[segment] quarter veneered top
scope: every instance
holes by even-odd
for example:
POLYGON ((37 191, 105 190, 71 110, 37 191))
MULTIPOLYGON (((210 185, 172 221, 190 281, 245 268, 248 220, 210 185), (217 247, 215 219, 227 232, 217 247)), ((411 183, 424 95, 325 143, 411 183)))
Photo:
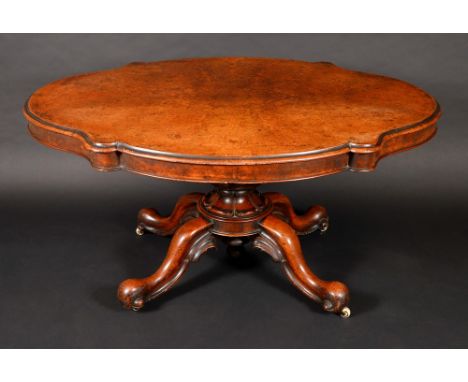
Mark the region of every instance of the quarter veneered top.
MULTIPOLYGON (((429 95, 412 85, 386 77, 347 70, 328 63, 314 63, 286 60, 247 58, 207 58, 148 63, 136 63, 115 69, 70 77, 52 83, 36 91, 26 104, 25 111, 33 135, 40 139, 38 129, 48 129, 54 134, 62 134, 82 141, 81 155, 85 155, 83 147, 96 152, 104 150, 129 153, 176 162, 224 163, 230 165, 241 165, 267 159, 271 162, 291 161, 293 157, 306 158, 320 157, 344 148, 350 151, 379 146, 387 135, 426 128, 435 124, 439 114, 437 102, 429 95)), ((394 152, 407 147, 397 147, 394 152)))

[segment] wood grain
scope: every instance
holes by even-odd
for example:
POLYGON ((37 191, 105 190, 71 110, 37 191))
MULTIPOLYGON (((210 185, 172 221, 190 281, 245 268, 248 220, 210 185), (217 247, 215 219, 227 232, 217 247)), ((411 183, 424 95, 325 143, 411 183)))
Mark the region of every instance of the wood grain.
POLYGON ((76 153, 89 159, 93 166, 101 170, 123 169, 161 178, 210 183, 265 183, 304 179, 348 170, 371 171, 383 156, 422 144, 435 134, 440 108, 432 97, 416 87, 395 79, 343 69, 330 63, 315 63, 287 60, 251 58, 210 58, 131 64, 120 68, 70 77, 51 83, 36 91, 26 103, 24 110, 31 134, 45 145, 76 153))
POLYGON ((128 279, 122 282, 119 286, 117 294, 119 299, 126 308, 134 310, 140 310, 146 302, 155 298, 170 289, 178 280, 186 270, 190 262, 198 260, 199 256, 215 245, 211 235, 208 231, 211 224, 199 216, 190 220, 179 227, 171 241, 166 257, 161 265, 154 274, 145 278, 137 279, 128 279))
POLYGON ((132 64, 120 68, 70 77, 51 83, 36 91, 25 104, 24 111, 30 133, 40 142, 50 147, 84 156, 97 169, 105 171, 123 169, 150 176, 175 180, 214 183, 217 188, 206 194, 190 194, 180 199, 171 215, 164 217, 151 209, 141 209, 137 223, 137 234, 147 231, 162 235, 174 235, 162 265, 154 274, 146 278, 125 280, 119 287, 118 297, 127 308, 138 310, 148 301, 167 291, 185 271, 190 261, 196 261, 202 253, 214 246, 216 235, 226 239, 230 253, 237 256, 248 240, 281 263, 292 283, 309 297, 321 304, 324 310, 349 317, 349 291, 344 283, 323 281, 310 270, 303 256, 297 234, 304 234, 318 229, 324 233, 328 227, 328 215, 324 207, 313 206, 303 215, 296 214, 288 198, 278 193, 261 194, 254 189, 257 184, 298 180, 331 174, 347 170, 370 171, 385 156, 420 145, 434 136, 441 110, 434 98, 416 87, 395 79, 343 69, 332 64, 256 58, 209 58, 132 64))
POLYGON ((274 215, 270 215, 260 224, 263 229, 261 233, 254 241, 255 246, 270 254, 275 260, 282 263, 285 272, 290 280, 300 291, 313 300, 321 304, 323 309, 330 312, 342 313, 344 309, 350 309, 346 306, 349 302, 349 291, 346 285, 338 281, 325 281, 316 276, 311 270, 307 264, 303 256, 299 240, 292 227, 274 215))
POLYGON ((144 209, 139 212, 137 225, 150 233, 164 236, 174 234, 165 259, 155 273, 145 278, 124 280, 119 286, 118 296, 124 307, 135 310, 141 309, 144 304, 170 289, 184 273, 191 261, 197 261, 200 256, 210 248, 216 247, 216 238, 223 238, 227 245, 227 253, 233 257, 246 256, 250 254, 244 249, 249 243, 270 255, 277 262, 281 264, 291 283, 307 296, 320 304, 325 311, 341 314, 344 318, 350 316, 348 288, 343 283, 336 281, 324 281, 314 274, 304 258, 297 234, 306 234, 318 229, 325 231, 328 224, 328 215, 322 206, 313 206, 303 215, 296 214, 289 200, 285 195, 277 193, 261 193, 251 185, 219 185, 207 194, 191 193, 180 198, 171 214, 165 218, 152 210, 144 209))

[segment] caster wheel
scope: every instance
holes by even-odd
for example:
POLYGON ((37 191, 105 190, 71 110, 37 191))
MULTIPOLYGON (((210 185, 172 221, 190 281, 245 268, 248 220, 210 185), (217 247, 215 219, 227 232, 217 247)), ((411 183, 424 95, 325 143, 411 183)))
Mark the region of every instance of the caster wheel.
POLYGON ((329 223, 328 219, 323 219, 319 224, 320 235, 321 234, 325 234, 329 227, 329 223))
POLYGON ((340 315, 343 318, 349 318, 351 316, 351 312, 350 308, 346 307, 341 310, 340 315))
POLYGON ((138 226, 137 226, 135 231, 138 236, 142 236, 144 233, 144 229, 142 227, 138 226))

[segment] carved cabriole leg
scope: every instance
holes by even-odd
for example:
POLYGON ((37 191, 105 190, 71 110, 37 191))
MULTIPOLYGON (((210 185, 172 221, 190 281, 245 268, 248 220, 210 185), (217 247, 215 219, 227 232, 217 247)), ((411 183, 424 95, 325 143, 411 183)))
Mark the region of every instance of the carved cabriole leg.
POLYGON ((328 229, 329 223, 328 215, 325 208, 320 206, 311 206, 304 215, 297 215, 288 197, 280 193, 269 192, 264 194, 270 201, 273 205, 273 209, 274 213, 278 214, 288 222, 291 227, 295 230, 297 234, 302 235, 312 232, 318 229, 323 233, 328 229))
POLYGON ((253 245, 270 254, 275 261, 282 263, 284 270, 293 284, 310 298, 321 304, 324 310, 341 314, 345 318, 351 314, 348 307, 349 295, 347 287, 341 283, 324 281, 315 276, 305 262, 297 234, 303 234, 319 229, 324 232, 328 226, 328 216, 325 209, 319 206, 312 207, 303 215, 297 215, 287 197, 279 193, 260 194, 252 185, 216 185, 214 190, 204 195, 197 193, 186 195, 179 200, 170 216, 162 218, 156 211, 149 209, 142 209, 138 216, 138 227, 141 231, 146 230, 162 235, 169 235, 175 232, 164 261, 154 274, 146 278, 126 280, 119 285, 118 296, 125 307, 135 310, 141 309, 145 303, 163 293, 173 286, 187 268, 190 261, 196 261, 200 255, 210 248, 215 246, 215 236, 224 240, 227 244, 228 253, 234 257, 240 256, 244 249, 244 245, 253 240, 253 245))
POLYGON ((281 262, 288 277, 295 286, 308 297, 321 304, 325 311, 338 313, 345 317, 350 316, 350 311, 347 307, 349 300, 349 294, 348 289, 343 283, 335 281, 330 282, 319 279, 309 268, 304 259, 298 237, 292 228, 283 220, 273 215, 270 215, 260 223, 262 231, 255 239, 253 245, 270 254, 275 261, 281 262))
POLYGON ((174 285, 187 268, 190 261, 197 261, 200 256, 210 248, 215 247, 215 243, 214 238, 209 230, 211 223, 207 222, 204 218, 198 217, 190 220, 183 224, 175 233, 171 241, 166 257, 161 265, 155 273, 148 277, 140 279, 129 279, 122 282, 119 287, 118 292, 118 297, 125 307, 130 309, 137 310, 141 309, 146 302, 155 298, 159 295, 165 292, 174 285))
POLYGON ((183 196, 179 199, 171 214, 167 217, 163 217, 158 214, 156 210, 148 208, 144 208, 139 211, 137 219, 137 224, 136 233, 139 235, 143 235, 144 231, 148 231, 163 236, 172 235, 176 230, 183 223, 186 218, 192 216, 192 217, 197 216, 196 206, 203 194, 199 193, 192 193, 183 196))

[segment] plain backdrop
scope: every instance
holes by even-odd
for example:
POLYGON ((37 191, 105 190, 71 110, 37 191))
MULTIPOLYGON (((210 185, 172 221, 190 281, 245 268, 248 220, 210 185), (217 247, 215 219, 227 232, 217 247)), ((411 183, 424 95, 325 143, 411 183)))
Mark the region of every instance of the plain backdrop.
POLYGON ((468 223, 468 130, 468 35, 217 35, 0 35, 0 289, 3 297, 0 312, 0 347, 153 347, 157 348, 230 347, 279 348, 458 347, 468 347, 468 223), (120 66, 129 62, 205 56, 250 56, 288 58, 310 61, 329 61, 346 68, 392 76, 419 86, 437 98, 444 112, 436 138, 419 148, 384 159, 373 173, 345 173, 306 181, 265 186, 260 189, 287 193, 299 211, 313 204, 323 204, 329 211, 332 226, 325 236, 314 234, 300 238, 308 263, 321 278, 342 280, 350 286, 352 316, 348 321, 326 313, 291 286, 279 268, 265 255, 255 252, 236 261, 227 257, 223 248, 210 252, 191 268, 176 287, 138 313, 123 310, 115 297, 117 283, 128 277, 143 277, 153 272, 162 260, 170 239, 147 235, 137 238, 134 233, 136 213, 141 207, 153 207, 168 214, 179 196, 190 191, 208 190, 210 186, 158 180, 124 172, 98 173, 82 158, 43 147, 29 136, 21 112, 22 104, 35 89, 53 80, 74 74, 120 66))

